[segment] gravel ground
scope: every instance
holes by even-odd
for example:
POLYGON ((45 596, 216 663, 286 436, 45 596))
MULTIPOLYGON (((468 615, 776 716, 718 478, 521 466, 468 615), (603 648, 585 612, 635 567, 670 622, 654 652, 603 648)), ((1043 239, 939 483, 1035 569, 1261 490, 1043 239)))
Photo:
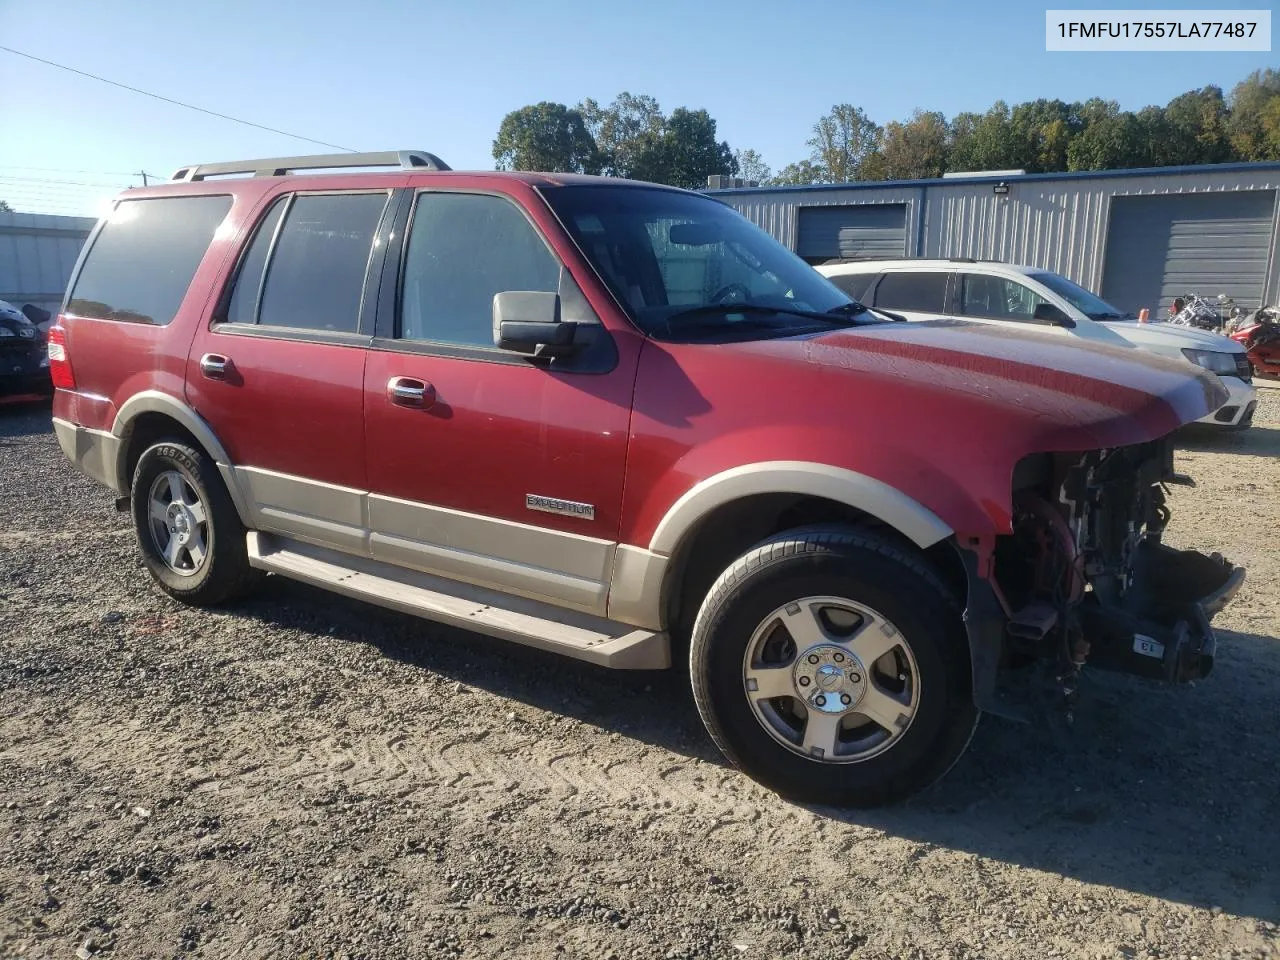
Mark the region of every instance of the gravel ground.
POLYGON ((151 588, 109 494, 65 465, 50 431, 48 408, 0 409, 0 957, 55 957, 438 958, 921 957, 1263 957, 1280 955, 1280 729, 1275 691, 1280 680, 1280 390, 1267 389, 1254 428, 1242 434, 1188 433, 1178 464, 1201 485, 1175 491, 1172 543, 1218 550, 1251 568, 1245 592, 1221 617, 1218 667, 1208 680, 1178 690, 1092 673, 1074 730, 984 721, 966 758, 931 792, 904 807, 859 814, 787 804, 725 766, 702 731, 681 674, 616 674, 385 612, 272 577, 254 601, 216 613, 185 610, 151 588))

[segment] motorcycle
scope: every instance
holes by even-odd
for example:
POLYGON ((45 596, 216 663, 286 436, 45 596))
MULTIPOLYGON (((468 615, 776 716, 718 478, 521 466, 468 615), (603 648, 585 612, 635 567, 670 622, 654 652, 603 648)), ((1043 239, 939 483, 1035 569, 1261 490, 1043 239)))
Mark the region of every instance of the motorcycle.
POLYGON ((1260 308, 1238 324, 1236 329, 1228 335, 1245 348, 1255 374, 1280 377, 1280 306, 1260 308))
POLYGON ((1238 318, 1242 311, 1227 294, 1220 294, 1213 300, 1193 294, 1175 299, 1172 314, 1169 319, 1169 323, 1216 332, 1223 332, 1228 321, 1224 314, 1233 319, 1238 318))

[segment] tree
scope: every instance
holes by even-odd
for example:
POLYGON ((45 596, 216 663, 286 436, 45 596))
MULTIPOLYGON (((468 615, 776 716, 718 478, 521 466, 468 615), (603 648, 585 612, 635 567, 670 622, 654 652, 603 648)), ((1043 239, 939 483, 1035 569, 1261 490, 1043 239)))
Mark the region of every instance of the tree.
POLYGON ((1207 86, 1199 90, 1191 91, 1174 98, 1164 109, 1177 150, 1175 163, 1190 164, 1217 163, 1231 159, 1230 146, 1227 130, 1228 109, 1220 87, 1207 86))
POLYGON ((0 213, 10 213, 14 212, 11 206, 4 200, 0 200, 0 213))
POLYGON ((588 132, 583 117, 580 113, 561 104, 546 101, 510 112, 503 120, 493 145, 493 155, 498 169, 593 173, 600 173, 601 161, 595 142, 588 132))
POLYGON ((1059 100, 1040 99, 1013 106, 1010 116, 1010 131, 1013 151, 1012 166, 1030 172, 1043 172, 1060 171, 1066 168, 1066 155, 1071 138, 1080 132, 1080 121, 1073 106, 1059 100))
POLYGON ((708 176, 713 174, 732 175, 737 171, 737 163, 727 142, 716 140, 716 124, 705 109, 691 110, 682 107, 674 110, 667 119, 660 134, 646 133, 640 137, 629 175, 637 179, 692 189, 705 188, 708 176))
POLYGON ((878 149, 882 132, 880 127, 868 118, 861 108, 848 104, 838 104, 815 124, 812 137, 806 142, 811 149, 811 163, 822 168, 831 182, 849 182, 858 178, 860 166, 867 157, 878 149))
POLYGON ((780 170, 770 181, 770 185, 806 185, 818 183, 830 182, 827 172, 820 164, 816 164, 808 159, 789 164, 780 170))
POLYGON ((1235 86, 1230 97, 1230 114, 1227 124, 1228 137, 1235 159, 1249 161, 1280 160, 1280 142, 1267 133, 1268 117, 1274 117, 1280 110, 1280 71, 1268 68, 1254 72, 1235 86))
POLYGON ((763 160, 757 151, 752 149, 734 151, 734 158, 737 164, 739 175, 749 181, 754 181, 762 184, 766 183, 772 179, 772 172, 770 168, 763 160))
POLYGON ((1072 139, 1067 152, 1068 169, 1073 171, 1111 169, 1145 166, 1149 147, 1143 136, 1143 128, 1133 113, 1127 111, 1102 118, 1088 125, 1080 135, 1072 139))
POLYGON ((947 168, 958 171, 1012 169, 1018 161, 1009 107, 1004 101, 997 101, 985 114, 963 113, 957 115, 952 122, 947 168))
POLYGON ((666 120, 655 98, 645 95, 634 95, 623 91, 605 108, 592 99, 585 100, 576 108, 583 117, 588 132, 594 140, 602 163, 602 171, 612 176, 631 177, 638 154, 651 139, 660 135, 666 120))
POLYGON ((885 179, 914 179, 939 177, 946 170, 948 126, 943 114, 936 112, 925 112, 917 109, 906 123, 891 122, 885 126, 881 155, 885 179))

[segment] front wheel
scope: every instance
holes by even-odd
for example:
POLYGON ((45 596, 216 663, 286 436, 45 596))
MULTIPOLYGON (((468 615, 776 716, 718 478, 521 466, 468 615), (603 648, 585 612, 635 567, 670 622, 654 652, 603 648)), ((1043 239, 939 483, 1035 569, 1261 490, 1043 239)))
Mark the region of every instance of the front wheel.
POLYGON ((921 557, 876 536, 852 528, 790 532, 762 543, 731 565, 711 588, 695 622, 691 646, 691 673, 697 707, 714 741, 748 775, 791 799, 844 806, 871 806, 904 799, 940 778, 964 752, 979 717, 972 700, 967 642, 957 601, 921 557))

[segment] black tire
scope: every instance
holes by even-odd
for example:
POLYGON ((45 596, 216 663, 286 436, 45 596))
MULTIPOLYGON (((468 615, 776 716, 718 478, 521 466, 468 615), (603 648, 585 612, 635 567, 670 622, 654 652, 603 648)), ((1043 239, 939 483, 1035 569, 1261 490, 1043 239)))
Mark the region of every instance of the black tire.
POLYGON ((964 752, 976 728, 979 713, 973 705, 967 640, 959 603, 915 549, 855 528, 827 527, 793 531, 762 542, 731 565, 712 586, 695 621, 690 652, 690 670, 696 705, 711 737, 730 760, 752 778, 793 800, 839 806, 868 807, 899 801, 919 792, 943 776, 964 752), (919 700, 909 726, 881 752, 853 762, 827 762, 802 755, 776 741, 752 709, 744 684, 744 658, 753 633, 773 612, 798 599, 817 596, 843 597, 874 610, 894 624, 912 653, 919 676, 919 700))
POLYGON ((249 565, 245 529, 213 461, 202 451, 176 441, 161 441, 144 451, 137 463, 132 481, 130 500, 136 538, 145 565, 158 584, 167 594, 188 605, 199 606, 217 605, 247 595, 263 576, 249 565), (205 556, 198 568, 187 576, 174 571, 161 553, 151 529, 149 497, 152 486, 158 477, 169 471, 180 473, 205 509, 203 529, 205 556))

